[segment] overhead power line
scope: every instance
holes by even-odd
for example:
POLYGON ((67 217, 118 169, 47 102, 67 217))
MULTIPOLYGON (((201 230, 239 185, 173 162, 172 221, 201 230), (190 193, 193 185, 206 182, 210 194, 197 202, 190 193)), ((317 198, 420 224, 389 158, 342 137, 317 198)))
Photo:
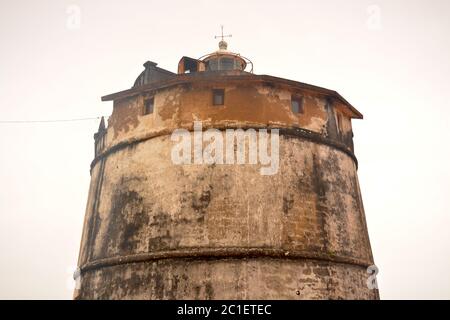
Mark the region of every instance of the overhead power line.
POLYGON ((5 124, 12 124, 31 123, 49 123, 66 122, 70 122, 83 121, 101 119, 102 115, 97 117, 78 118, 68 119, 63 119, 43 120, 0 120, 0 123, 5 124))

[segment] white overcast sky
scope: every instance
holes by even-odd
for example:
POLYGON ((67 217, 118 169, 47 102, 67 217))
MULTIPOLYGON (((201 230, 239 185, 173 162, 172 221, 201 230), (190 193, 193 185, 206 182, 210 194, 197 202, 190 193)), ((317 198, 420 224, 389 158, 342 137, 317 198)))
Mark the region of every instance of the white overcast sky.
MULTIPOLYGON (((256 74, 267 74, 300 81, 336 90, 364 114, 364 120, 354 120, 355 151, 359 161, 359 176, 375 261, 380 270, 378 276, 381 297, 385 299, 412 298, 450 298, 450 219, 449 215, 450 163, 449 103, 450 81, 450 1, 351 0, 309 1, 131 1, 61 1, 10 1, 0 0, 0 120, 44 120, 92 117, 111 114, 111 102, 100 102, 100 96, 131 87, 146 60, 156 61, 160 67, 174 71, 181 56, 198 57, 217 49, 217 41, 212 37, 220 32, 219 24, 225 24, 225 33, 232 33, 228 48, 253 59, 256 74), (69 17, 80 8, 80 25, 69 17)), ((33 124, 0 124, 0 298, 71 299, 70 277, 77 260, 89 182, 89 166, 93 156, 93 135, 98 126, 98 120, 80 122, 33 124)))

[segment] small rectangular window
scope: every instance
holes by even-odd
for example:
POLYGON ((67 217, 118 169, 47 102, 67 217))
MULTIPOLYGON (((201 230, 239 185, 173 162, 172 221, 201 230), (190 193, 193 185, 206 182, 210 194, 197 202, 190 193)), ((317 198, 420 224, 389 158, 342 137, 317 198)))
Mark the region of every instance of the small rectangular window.
POLYGON ((153 98, 146 99, 144 103, 145 103, 144 108, 144 114, 146 115, 148 114, 152 114, 154 110, 154 98, 152 97, 153 98))
POLYGON ((302 113, 303 113, 303 97, 299 96, 291 96, 291 108, 292 112, 297 114, 302 113))
POLYGON ((224 105, 224 89, 213 89, 213 105, 224 105))
POLYGON ((343 122, 342 115, 339 113, 337 113, 337 126, 340 133, 344 132, 343 131, 343 125, 342 120, 343 122))

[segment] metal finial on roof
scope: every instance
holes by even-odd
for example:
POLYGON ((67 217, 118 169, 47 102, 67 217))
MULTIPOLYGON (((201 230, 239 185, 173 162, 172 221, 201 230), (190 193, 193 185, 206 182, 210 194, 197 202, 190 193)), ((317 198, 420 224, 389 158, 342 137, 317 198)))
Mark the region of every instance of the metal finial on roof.
POLYGON ((222 50, 227 50, 227 42, 223 40, 222 39, 219 43, 219 49, 222 50))
POLYGON ((213 37, 216 38, 214 39, 221 38, 221 41, 219 43, 219 49, 224 50, 228 49, 227 48, 227 42, 225 41, 224 40, 225 37, 232 37, 232 35, 231 34, 227 35, 224 35, 223 32, 223 25, 221 25, 221 35, 213 37))

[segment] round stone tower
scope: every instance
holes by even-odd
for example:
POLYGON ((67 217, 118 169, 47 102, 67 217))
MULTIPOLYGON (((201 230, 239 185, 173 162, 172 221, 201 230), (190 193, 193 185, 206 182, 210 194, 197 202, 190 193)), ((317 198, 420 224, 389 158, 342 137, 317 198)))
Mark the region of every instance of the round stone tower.
POLYGON ((177 74, 159 68, 156 63, 149 61, 131 89, 104 96, 103 101, 113 101, 113 111, 106 126, 103 119, 95 136, 95 157, 91 165, 91 181, 79 258, 78 288, 73 296, 77 299, 378 299, 378 290, 369 288, 367 268, 374 265, 357 176, 357 161, 353 152, 351 119, 363 116, 337 92, 308 84, 270 76, 253 74, 251 61, 228 50, 222 38, 220 50, 199 59, 184 57, 179 62, 177 74), (207 144, 222 139, 222 143, 217 145, 213 156, 206 159, 207 144), (179 154, 181 139, 185 139, 183 162, 173 159, 179 154), (269 161, 263 162, 262 151, 267 145, 269 161), (244 158, 238 160, 238 151, 243 148, 244 158), (256 158, 250 154, 256 148, 256 158))

